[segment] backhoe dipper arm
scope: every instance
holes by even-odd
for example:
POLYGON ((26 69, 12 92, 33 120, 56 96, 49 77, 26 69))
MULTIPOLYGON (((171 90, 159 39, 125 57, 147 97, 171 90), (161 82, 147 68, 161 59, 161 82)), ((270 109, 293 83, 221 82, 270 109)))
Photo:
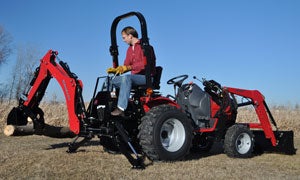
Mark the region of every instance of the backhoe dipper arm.
MULTIPOLYGON (((276 126, 276 124, 270 112, 264 99, 264 96, 257 90, 248 90, 236 88, 226 87, 222 88, 230 93, 251 99, 252 102, 249 103, 253 105, 253 106, 257 114, 260 123, 248 123, 249 127, 250 128, 259 129, 263 129, 266 138, 271 140, 272 145, 275 146, 277 145, 277 141, 273 131, 272 129, 271 122, 269 118, 270 117, 274 125, 276 126), (269 117, 268 115, 267 113, 269 113, 269 117)), ((246 103, 241 103, 244 104, 248 104, 246 103)))
POLYGON ((40 66, 36 70, 35 75, 30 84, 32 86, 25 95, 27 97, 23 99, 23 105, 31 109, 37 108, 39 104, 44 95, 46 89, 51 78, 53 77, 57 80, 63 91, 66 101, 68 110, 69 122, 69 126, 70 130, 76 134, 79 134, 80 130, 81 121, 85 116, 85 109, 83 100, 82 95, 82 88, 83 86, 82 81, 77 79, 77 76, 70 71, 67 64, 61 61, 57 64, 55 60, 58 52, 49 50, 46 54, 40 61, 40 66))

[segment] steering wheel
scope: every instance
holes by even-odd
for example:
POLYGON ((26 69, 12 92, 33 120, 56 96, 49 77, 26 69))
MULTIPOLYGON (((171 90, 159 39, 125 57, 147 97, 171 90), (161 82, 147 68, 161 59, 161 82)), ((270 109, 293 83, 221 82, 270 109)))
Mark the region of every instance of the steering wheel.
POLYGON ((188 78, 188 75, 179 75, 181 76, 177 76, 167 81, 167 84, 174 84, 179 86, 179 88, 182 84, 184 80, 188 78))

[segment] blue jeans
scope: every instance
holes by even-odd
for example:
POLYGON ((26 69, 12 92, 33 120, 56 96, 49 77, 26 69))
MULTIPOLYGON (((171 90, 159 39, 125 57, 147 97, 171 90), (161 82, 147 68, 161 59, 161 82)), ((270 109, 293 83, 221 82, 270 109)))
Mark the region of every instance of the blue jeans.
POLYGON ((133 85, 142 85, 146 84, 146 79, 145 75, 133 74, 125 74, 127 75, 120 76, 116 76, 112 81, 112 85, 117 88, 119 88, 118 105, 117 103, 118 108, 122 110, 123 111, 127 108, 128 102, 129 99, 132 86, 133 85))

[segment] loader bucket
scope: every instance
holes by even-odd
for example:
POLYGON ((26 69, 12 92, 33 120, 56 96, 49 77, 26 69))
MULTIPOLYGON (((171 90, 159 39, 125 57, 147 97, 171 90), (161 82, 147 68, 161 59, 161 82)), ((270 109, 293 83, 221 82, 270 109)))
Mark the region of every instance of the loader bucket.
POLYGON ((256 130, 255 130, 251 132, 253 132, 255 144, 254 149, 254 153, 258 153, 259 154, 265 152, 272 152, 285 154, 290 155, 296 154, 296 150, 294 146, 294 135, 293 131, 273 131, 277 141, 277 145, 275 146, 273 146, 270 140, 265 137, 264 131, 256 130))
POLYGON ((14 107, 10 112, 8 115, 7 120, 7 125, 19 125, 17 126, 26 125, 27 123, 27 118, 23 112, 23 110, 19 107, 14 107))

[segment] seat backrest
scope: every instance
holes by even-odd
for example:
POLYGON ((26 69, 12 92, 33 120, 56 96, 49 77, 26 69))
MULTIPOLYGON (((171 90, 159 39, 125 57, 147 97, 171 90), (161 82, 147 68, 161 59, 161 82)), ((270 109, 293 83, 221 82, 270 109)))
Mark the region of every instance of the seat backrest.
POLYGON ((153 77, 153 81, 152 86, 153 84, 153 89, 160 89, 160 81, 162 73, 163 68, 160 66, 156 66, 155 69, 155 75, 153 77))
MULTIPOLYGON (((155 90, 159 90, 160 88, 160 81, 162 73, 163 68, 160 66, 156 66, 155 69, 155 75, 153 77, 152 88, 155 90)), ((132 88, 132 92, 135 92, 136 90, 141 91, 141 90, 144 91, 148 88, 147 87, 146 85, 140 85, 136 86, 133 86, 132 88)))

